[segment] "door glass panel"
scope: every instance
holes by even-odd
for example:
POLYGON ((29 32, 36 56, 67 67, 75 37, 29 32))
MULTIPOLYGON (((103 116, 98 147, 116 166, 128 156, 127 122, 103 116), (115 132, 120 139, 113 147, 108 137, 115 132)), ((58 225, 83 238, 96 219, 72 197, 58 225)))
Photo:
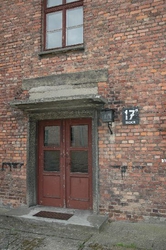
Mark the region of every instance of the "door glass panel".
POLYGON ((80 125, 76 126, 71 126, 71 141, 70 145, 73 147, 87 147, 88 145, 88 125, 80 125))
POLYGON ((58 126, 46 126, 44 132, 44 146, 59 146, 60 144, 60 127, 58 126))
POLYGON ((86 151, 71 151, 71 172, 77 172, 84 173, 88 173, 88 152, 86 151))
POLYGON ((59 171, 60 169, 60 151, 44 151, 44 171, 59 171))

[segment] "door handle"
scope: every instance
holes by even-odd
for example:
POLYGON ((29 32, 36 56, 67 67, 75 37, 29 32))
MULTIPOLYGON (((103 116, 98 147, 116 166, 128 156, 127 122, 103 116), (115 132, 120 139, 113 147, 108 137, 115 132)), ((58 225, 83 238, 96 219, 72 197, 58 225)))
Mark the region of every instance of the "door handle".
POLYGON ((59 155, 63 158, 65 157, 65 156, 64 152, 59 155))

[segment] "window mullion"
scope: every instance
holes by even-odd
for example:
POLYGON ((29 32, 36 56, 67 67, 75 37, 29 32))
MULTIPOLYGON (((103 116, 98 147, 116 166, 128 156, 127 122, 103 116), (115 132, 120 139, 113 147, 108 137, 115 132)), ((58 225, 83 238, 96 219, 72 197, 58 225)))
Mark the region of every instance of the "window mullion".
POLYGON ((63 19, 62 28, 62 47, 65 47, 66 45, 66 10, 64 7, 63 9, 62 16, 63 14, 62 21, 63 19))

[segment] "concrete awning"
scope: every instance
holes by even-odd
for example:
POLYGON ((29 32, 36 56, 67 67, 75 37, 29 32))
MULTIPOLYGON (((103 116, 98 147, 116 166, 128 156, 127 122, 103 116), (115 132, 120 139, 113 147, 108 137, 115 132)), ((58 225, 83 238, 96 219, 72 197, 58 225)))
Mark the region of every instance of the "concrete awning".
POLYGON ((107 103, 107 100, 103 97, 99 95, 91 94, 89 95, 83 95, 71 96, 65 97, 67 96, 60 97, 37 99, 20 100, 11 102, 10 105, 13 107, 21 109, 23 111, 31 113, 48 111, 61 110, 68 110, 89 109, 100 109, 104 106, 103 105, 107 103))

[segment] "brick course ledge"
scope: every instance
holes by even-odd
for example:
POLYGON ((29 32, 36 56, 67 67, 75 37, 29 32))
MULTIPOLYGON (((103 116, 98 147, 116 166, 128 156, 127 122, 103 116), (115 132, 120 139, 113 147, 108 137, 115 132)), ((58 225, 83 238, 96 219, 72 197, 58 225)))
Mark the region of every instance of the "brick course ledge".
POLYGON ((39 52, 38 54, 40 57, 52 54, 55 55, 53 54, 65 53, 71 51, 76 51, 80 50, 81 51, 85 49, 83 45, 78 46, 62 48, 54 49, 46 51, 39 52))

